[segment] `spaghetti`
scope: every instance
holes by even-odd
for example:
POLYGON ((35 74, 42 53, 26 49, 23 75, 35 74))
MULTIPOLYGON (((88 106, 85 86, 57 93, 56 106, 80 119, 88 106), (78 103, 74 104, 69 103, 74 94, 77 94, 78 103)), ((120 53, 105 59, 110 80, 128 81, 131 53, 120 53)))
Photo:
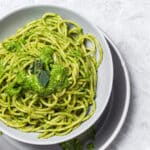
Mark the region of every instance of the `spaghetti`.
POLYGON ((57 135, 66 135, 74 129, 78 127, 81 123, 90 118, 96 110, 96 105, 95 101, 97 76, 97 69, 101 63, 103 54, 100 44, 94 36, 90 34, 84 34, 80 25, 70 20, 64 20, 58 14, 50 13, 45 13, 42 18, 31 22, 18 30, 17 30, 16 34, 6 39, 0 43, 0 120, 10 127, 16 128, 25 132, 36 132, 40 133, 38 137, 41 138, 48 138, 57 135), (99 54, 99 59, 97 60, 96 55, 97 51, 99 54))

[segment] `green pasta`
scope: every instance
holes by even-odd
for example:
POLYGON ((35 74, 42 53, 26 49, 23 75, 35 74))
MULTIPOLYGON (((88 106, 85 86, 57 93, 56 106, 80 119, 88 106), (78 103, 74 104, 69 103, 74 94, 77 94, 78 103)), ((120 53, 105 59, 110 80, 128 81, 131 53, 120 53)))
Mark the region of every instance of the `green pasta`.
POLYGON ((97 39, 92 34, 84 34, 81 26, 75 22, 70 20, 66 20, 57 14, 51 13, 45 13, 42 17, 27 24, 23 27, 17 30, 16 34, 4 40, 0 44, 0 120, 9 126, 25 132, 39 132, 39 138, 47 138, 54 136, 66 135, 79 126, 83 122, 91 117, 94 113, 96 109, 95 97, 96 95, 97 70, 102 61, 103 53, 101 46, 97 39), (99 59, 96 56, 98 53, 99 59))

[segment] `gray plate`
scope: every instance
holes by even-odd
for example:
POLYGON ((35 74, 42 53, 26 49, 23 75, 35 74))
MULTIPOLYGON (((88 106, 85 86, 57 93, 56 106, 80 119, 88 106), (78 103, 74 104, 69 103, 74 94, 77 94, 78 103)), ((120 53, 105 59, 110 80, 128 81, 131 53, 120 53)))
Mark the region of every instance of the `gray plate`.
MULTIPOLYGON (((110 47, 113 59, 114 67, 114 81, 112 93, 110 101, 107 107, 102 116, 95 125, 96 129, 96 138, 95 142, 96 148, 98 150, 102 150, 107 148, 112 142, 116 137, 121 129, 126 118, 129 106, 130 100, 130 89, 129 78, 127 70, 124 62, 118 50, 111 40, 105 35, 105 36, 110 47)), ((17 141, 11 139, 4 135, 0 138, 0 149, 10 150, 42 150, 60 150, 59 146, 58 145, 50 146, 35 146, 17 142, 17 141)), ((84 133, 81 137, 80 135, 81 140, 87 140, 87 133, 84 133)))

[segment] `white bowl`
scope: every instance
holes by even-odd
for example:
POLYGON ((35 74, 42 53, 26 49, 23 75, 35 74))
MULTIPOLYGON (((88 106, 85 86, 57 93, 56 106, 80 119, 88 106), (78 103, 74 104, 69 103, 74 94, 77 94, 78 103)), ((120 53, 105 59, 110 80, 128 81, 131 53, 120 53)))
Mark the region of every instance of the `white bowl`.
POLYGON ((46 12, 50 12, 57 13, 63 17, 63 18, 72 20, 80 24, 83 28, 84 32, 93 33, 91 34, 95 35, 100 42, 102 46, 104 54, 102 63, 98 70, 97 92, 96 99, 95 98, 96 104, 97 106, 96 111, 92 117, 88 120, 81 124, 79 127, 68 134, 64 136, 55 136, 48 139, 38 139, 37 137, 37 133, 25 133, 13 128, 7 126, 2 122, 0 122, 0 130, 5 134, 12 138, 17 140, 21 142, 38 145, 49 145, 63 142, 71 139, 79 135, 84 132, 89 128, 96 122, 103 112, 109 100, 109 99, 111 92, 113 81, 113 66, 111 53, 106 41, 101 31, 100 31, 88 21, 84 18, 68 9, 55 6, 47 6, 41 5, 39 6, 31 6, 17 10, 14 11, 7 15, 3 18, 0 21, 0 41, 9 36, 14 34, 18 28, 31 21, 32 20, 39 18, 46 12))

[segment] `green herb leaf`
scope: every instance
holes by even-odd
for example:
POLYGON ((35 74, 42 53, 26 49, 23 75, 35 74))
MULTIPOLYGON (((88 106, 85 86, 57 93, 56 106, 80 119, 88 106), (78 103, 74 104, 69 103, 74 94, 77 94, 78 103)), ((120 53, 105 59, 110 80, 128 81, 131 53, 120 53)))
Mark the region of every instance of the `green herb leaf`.
POLYGON ((48 85, 49 80, 49 76, 47 71, 41 70, 41 71, 37 76, 39 83, 44 87, 46 87, 47 83, 48 85))
POLYGON ((95 148, 95 147, 93 143, 89 143, 88 145, 87 143, 87 150, 94 150, 95 148))
POLYGON ((4 135, 3 134, 2 130, 1 132, 0 130, 0 136, 4 135))
MULTIPOLYGON (((95 148, 94 144, 91 142, 86 145, 86 143, 82 141, 82 143, 80 139, 76 138, 76 139, 71 140, 67 142, 65 142, 60 145, 63 150, 83 150, 84 144, 87 149, 88 150, 94 150, 95 148)), ((93 126, 86 132, 88 132, 87 135, 88 136, 88 140, 93 141, 95 138, 96 132, 94 126, 93 126)))
POLYGON ((29 69, 32 74, 34 74, 38 75, 41 71, 42 70, 44 70, 44 62, 43 64, 42 60, 38 60, 34 61, 34 62, 30 68, 29 69))
POLYGON ((45 69, 44 64, 42 60, 36 60, 29 69, 32 74, 36 75, 36 76, 38 80, 41 85, 41 86, 46 87, 47 83, 48 85, 49 79, 49 74, 47 70, 45 69))
POLYGON ((72 143, 74 150, 83 150, 83 145, 82 145, 80 140, 78 139, 74 139, 73 141, 72 139, 72 143))
POLYGON ((63 150, 71 150, 71 147, 69 146, 71 146, 69 142, 63 142, 65 143, 61 143, 60 145, 63 150))
POLYGON ((92 126, 88 131, 88 136, 90 140, 95 140, 96 131, 95 130, 94 126, 92 126))
POLYGON ((71 140, 67 142, 65 142, 61 144, 60 145, 63 150, 83 150, 83 146, 80 140, 76 138, 76 139, 71 140))

